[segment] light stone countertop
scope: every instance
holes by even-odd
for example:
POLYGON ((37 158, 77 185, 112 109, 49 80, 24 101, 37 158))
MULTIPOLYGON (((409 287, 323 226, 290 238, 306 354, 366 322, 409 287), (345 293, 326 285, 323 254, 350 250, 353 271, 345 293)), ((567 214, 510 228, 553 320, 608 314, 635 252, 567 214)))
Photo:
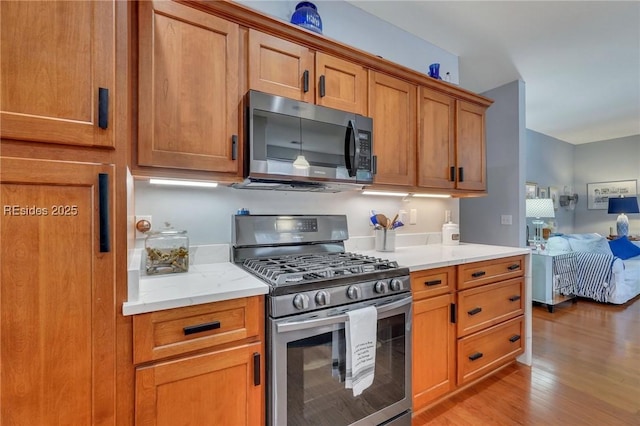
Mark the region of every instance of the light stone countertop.
POLYGON ((460 243, 459 245, 449 246, 438 244, 432 244, 417 246, 399 247, 393 252, 383 252, 371 250, 363 251, 360 253, 368 255, 397 261, 400 266, 404 266, 409 268, 411 272, 427 269, 468 263, 518 255, 529 254, 532 252, 530 248, 524 248, 500 246, 478 244, 460 243))
MULTIPOLYGON (((214 255, 208 255, 209 263, 198 263, 190 265, 189 272, 182 273, 148 276, 140 273, 140 251, 133 258, 129 276, 129 300, 123 304, 123 315, 130 315, 245 297, 267 294, 270 287, 261 280, 232 263, 228 259, 226 247, 211 246, 214 250, 214 255)), ((382 252, 371 250, 357 250, 358 253, 397 261, 400 266, 409 267, 410 271, 416 271, 511 256, 531 253, 531 249, 475 244, 460 243, 456 246, 445 246, 441 244, 430 244, 395 248, 395 252, 382 252)))

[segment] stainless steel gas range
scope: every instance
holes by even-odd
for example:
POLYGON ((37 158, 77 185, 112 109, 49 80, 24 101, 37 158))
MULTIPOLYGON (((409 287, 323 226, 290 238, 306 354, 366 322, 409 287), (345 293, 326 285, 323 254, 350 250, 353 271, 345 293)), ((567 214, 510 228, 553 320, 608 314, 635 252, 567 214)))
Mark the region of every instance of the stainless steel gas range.
POLYGON ((272 426, 291 425, 411 425, 411 300, 409 270, 392 261, 345 251, 344 241, 348 239, 347 219, 344 215, 238 215, 233 218, 232 260, 270 285, 270 291, 266 298, 267 374, 267 423, 272 426), (345 328, 350 311, 375 306, 376 316, 375 369, 373 383, 358 396, 345 386, 346 367, 344 361, 346 357, 345 328))

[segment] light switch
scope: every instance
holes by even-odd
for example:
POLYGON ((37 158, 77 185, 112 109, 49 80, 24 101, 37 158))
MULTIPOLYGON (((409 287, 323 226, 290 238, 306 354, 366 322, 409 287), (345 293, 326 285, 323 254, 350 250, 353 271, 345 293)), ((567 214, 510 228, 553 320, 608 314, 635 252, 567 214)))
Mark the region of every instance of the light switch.
POLYGON ((415 225, 416 223, 417 225, 417 209, 410 209, 410 215, 409 224, 415 225))
POLYGON ((512 225, 512 215, 501 215, 501 224, 504 225, 512 225))

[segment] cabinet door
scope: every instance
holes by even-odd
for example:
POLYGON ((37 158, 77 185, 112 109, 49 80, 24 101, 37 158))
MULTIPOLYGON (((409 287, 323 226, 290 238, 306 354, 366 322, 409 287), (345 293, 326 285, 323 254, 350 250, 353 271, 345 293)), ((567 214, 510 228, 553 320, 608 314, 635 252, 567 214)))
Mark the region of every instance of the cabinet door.
POLYGON ((0 134, 2 138, 79 145, 113 147, 113 108, 108 108, 107 92, 103 91, 103 108, 99 108, 100 87, 113 93, 115 78, 115 30, 114 3, 110 1, 58 1, 54 2, 36 1, 3 1, 0 5, 0 13, 2 17, 0 49, 1 64, 0 113, 0 134), (100 121, 101 110, 104 121, 100 121))
POLYGON ((456 184, 455 133, 455 99, 421 86, 420 91, 418 153, 418 185, 422 187, 454 189, 456 184))
POLYGON ((115 425, 115 323, 114 276, 115 264, 113 250, 105 251, 106 237, 113 237, 109 217, 113 217, 113 196, 101 189, 99 174, 112 186, 113 167, 108 165, 8 158, 0 158, 1 198, 3 202, 3 213, 0 219, 1 277, 0 312, 2 341, 0 351, 0 424, 39 425, 63 424, 70 425, 115 425))
POLYGON ((238 109, 241 102, 239 94, 239 29, 238 25, 187 6, 165 1, 139 2, 139 110, 138 165, 220 172, 237 172, 239 162, 233 158, 234 140, 239 130, 238 109))
POLYGON ((316 91, 316 104, 324 106, 334 108, 359 114, 366 115, 367 107, 367 70, 360 65, 322 53, 317 51, 315 59, 317 84, 316 91))
POLYGON ((148 367, 141 367, 136 370, 136 426, 144 425, 171 426, 179 424, 192 425, 245 425, 250 426, 264 424, 262 390, 263 377, 261 363, 262 343, 254 343, 248 345, 195 355, 155 364, 148 367))
POLYGON ((486 190, 486 163, 485 130, 485 108, 468 102, 458 101, 456 109, 457 123, 457 149, 456 153, 458 170, 458 179, 457 188, 467 190, 486 190))
POLYGON ((248 71, 250 88, 256 90, 293 99, 314 103, 314 88, 315 76, 313 52, 301 45, 250 29, 249 34, 249 67, 248 71))
POLYGON ((454 301, 452 293, 413 302, 413 355, 412 362, 413 404, 414 412, 425 406, 430 402, 454 389, 455 385, 455 326, 451 321, 451 305, 454 301))
POLYGON ((375 72, 371 72, 369 88, 369 116, 373 117, 374 131, 374 151, 377 156, 377 173, 374 179, 377 184, 413 185, 415 180, 416 118, 416 86, 403 80, 375 72))

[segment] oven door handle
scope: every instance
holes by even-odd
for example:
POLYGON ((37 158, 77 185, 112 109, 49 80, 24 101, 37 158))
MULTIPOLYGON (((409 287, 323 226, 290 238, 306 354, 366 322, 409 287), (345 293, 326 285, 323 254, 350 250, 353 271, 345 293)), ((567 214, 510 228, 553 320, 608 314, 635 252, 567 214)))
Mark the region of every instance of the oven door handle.
MULTIPOLYGON (((301 321, 297 321, 277 324, 276 329, 278 333, 283 333, 319 327, 339 323, 343 323, 348 321, 348 315, 344 313, 339 314, 327 317, 301 321)), ((379 314, 391 311, 412 303, 412 297, 407 297, 400 300, 395 301, 382 305, 376 306, 378 315, 379 314)))

